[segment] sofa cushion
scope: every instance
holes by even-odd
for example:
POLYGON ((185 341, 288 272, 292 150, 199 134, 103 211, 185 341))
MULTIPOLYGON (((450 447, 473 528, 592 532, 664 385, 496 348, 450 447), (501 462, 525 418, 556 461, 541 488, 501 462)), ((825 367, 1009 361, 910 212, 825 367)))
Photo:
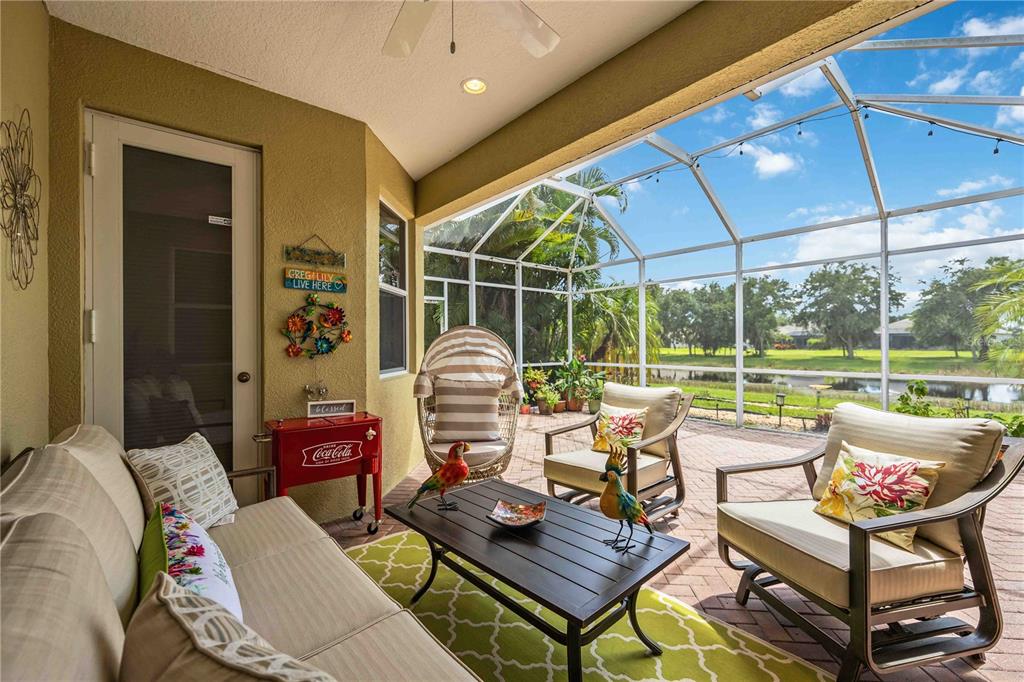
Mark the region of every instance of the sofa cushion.
MULTIPOLYGON (((606 381, 601 404, 622 408, 637 409, 648 407, 643 437, 651 437, 668 428, 676 417, 682 394, 681 389, 674 387, 635 387, 606 381)), ((664 457, 670 456, 666 441, 658 441, 642 451, 664 457)))
POLYGON ((49 513, 19 516, 4 514, 0 523, 0 608, 1 624, 0 680, 116 680, 124 640, 124 630, 101 567, 90 542, 74 523, 61 515, 49 513))
POLYGON ((293 546, 286 551, 256 559, 232 568, 246 623, 269 641, 276 649, 297 657, 303 657, 331 645, 351 632, 400 609, 354 562, 345 555, 333 539, 329 537, 293 546))
MULTIPOLYGON (((814 513, 815 500, 811 499, 761 502, 731 502, 718 504, 718 533, 733 547, 769 571, 784 576, 787 583, 795 584, 837 606, 846 608, 849 604, 849 531, 847 525, 814 513)), ((959 555, 917 537, 912 552, 878 539, 871 540, 871 583, 872 605, 880 605, 924 596, 960 591, 964 584, 963 563, 959 555)))
POLYGON ((239 508, 223 467, 211 446, 201 434, 193 433, 180 443, 149 449, 132 449, 125 455, 141 490, 146 513, 151 514, 157 503, 168 503, 183 511, 205 528, 210 527, 239 508))
MULTIPOLYGON (((991 469, 1000 450, 1004 428, 997 421, 990 419, 927 418, 877 410, 850 403, 842 403, 835 408, 827 440, 825 454, 813 492, 814 499, 820 499, 832 474, 838 452, 844 440, 851 445, 877 451, 921 459, 946 462, 928 502, 929 507, 936 507, 956 499, 974 487, 991 469)), ((955 520, 920 527, 917 536, 961 555, 963 551, 955 520)))
POLYGON ((90 542, 103 570, 117 609, 126 624, 137 601, 137 558, 135 545, 120 512, 95 478, 80 461, 61 448, 45 453, 38 450, 16 459, 0 479, 0 508, 6 514, 21 516, 47 512, 59 514, 75 524, 90 542))
POLYGON ((371 624, 321 652, 304 660, 310 664, 341 679, 354 680, 386 680, 390 682, 453 682, 459 680, 476 680, 480 679, 441 644, 407 611, 403 610, 371 624))
POLYGON ((466 381, 458 381, 440 378, 434 380, 434 387, 436 418, 432 440, 436 443, 448 443, 456 441, 494 441, 501 437, 498 401, 502 388, 502 382, 466 381))
POLYGON ((52 448, 62 448, 76 458, 90 471, 113 501, 124 519, 137 551, 140 546, 145 519, 141 496, 124 458, 124 451, 119 442, 102 426, 83 424, 65 429, 44 451, 48 451, 52 448))
POLYGON ((309 541, 328 538, 328 534, 307 516, 289 496, 273 498, 256 504, 243 507, 236 512, 234 523, 209 528, 209 534, 221 549, 229 565, 235 568, 252 560, 288 551, 292 547, 309 541))
POLYGON ((329 682, 335 678, 309 665, 277 651, 258 634, 241 622, 216 602, 180 587, 165 573, 161 572, 129 624, 120 673, 120 680, 277 680, 283 682, 329 682))
MULTIPOLYGON (((608 458, 608 454, 587 450, 581 450, 551 455, 544 458, 544 477, 555 482, 578 490, 592 492, 598 494, 604 490, 606 484, 598 478, 605 472, 605 464, 608 458)), ((637 453, 638 490, 658 482, 668 476, 668 460, 660 456, 641 453, 637 453)))

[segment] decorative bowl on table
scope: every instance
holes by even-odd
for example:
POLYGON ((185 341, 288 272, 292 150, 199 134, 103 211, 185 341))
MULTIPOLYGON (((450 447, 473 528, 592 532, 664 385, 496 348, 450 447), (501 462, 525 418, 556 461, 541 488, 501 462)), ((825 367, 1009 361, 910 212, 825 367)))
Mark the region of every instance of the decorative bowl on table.
POLYGON ((534 504, 521 504, 498 500, 492 512, 487 517, 502 526, 513 528, 525 528, 540 522, 545 516, 546 502, 541 502, 534 504))

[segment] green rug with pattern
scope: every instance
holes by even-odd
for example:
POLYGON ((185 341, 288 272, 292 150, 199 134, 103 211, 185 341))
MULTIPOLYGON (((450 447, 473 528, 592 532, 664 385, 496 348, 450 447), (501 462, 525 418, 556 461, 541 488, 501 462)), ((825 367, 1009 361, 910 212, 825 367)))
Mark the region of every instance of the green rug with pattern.
MULTIPOLYGON (((626 616, 585 648, 582 657, 585 676, 590 679, 627 680, 682 680, 730 682, 791 682, 832 680, 825 672, 741 630, 707 617, 674 598, 651 588, 642 588, 637 615, 646 634, 659 643, 665 653, 660 657, 652 656, 635 635, 626 616)), ((560 646, 441 564, 429 592, 412 609, 418 620, 483 680, 554 681, 566 678, 566 651, 560 646)), ((405 606, 429 574, 429 552, 422 536, 408 530, 346 551, 394 599, 405 606)), ((564 621, 523 595, 487 576, 483 578, 556 626, 564 628, 564 621)))

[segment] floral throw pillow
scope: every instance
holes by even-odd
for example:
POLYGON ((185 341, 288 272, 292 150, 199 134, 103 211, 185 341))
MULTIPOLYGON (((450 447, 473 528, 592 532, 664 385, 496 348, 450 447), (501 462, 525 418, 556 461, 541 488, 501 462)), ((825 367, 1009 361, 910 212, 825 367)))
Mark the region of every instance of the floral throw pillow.
MULTIPOLYGON (((843 440, 828 487, 814 510, 818 513, 847 522, 890 516, 923 508, 934 489, 944 462, 921 460, 879 452, 853 446, 843 440)), ((918 528, 911 527, 878 534, 880 538, 913 552, 913 538, 918 528)))
POLYGON ((151 517, 145 530, 140 557, 140 597, 145 597, 159 572, 166 572, 180 586, 217 602, 241 621, 242 613, 239 597, 230 569, 220 549, 204 529, 190 517, 169 504, 163 503, 151 517))
POLYGON ((602 404, 597 421, 597 432, 592 447, 592 451, 624 454, 629 446, 641 440, 643 435, 646 420, 647 408, 637 410, 625 408, 619 408, 602 404))

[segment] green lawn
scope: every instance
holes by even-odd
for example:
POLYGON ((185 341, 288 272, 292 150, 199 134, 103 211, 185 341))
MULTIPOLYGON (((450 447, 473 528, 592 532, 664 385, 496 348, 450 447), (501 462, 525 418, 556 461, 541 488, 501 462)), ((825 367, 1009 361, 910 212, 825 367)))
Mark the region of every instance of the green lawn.
MULTIPOLYGON (((823 374, 834 371, 867 372, 880 372, 881 352, 876 349, 857 350, 855 359, 846 358, 841 350, 794 350, 768 350, 763 358, 749 353, 744 358, 744 367, 753 368, 760 367, 778 369, 821 370, 823 374)), ((957 359, 952 350, 890 350, 890 369, 891 373, 985 376, 994 376, 992 370, 984 363, 973 360, 969 352, 962 352, 957 359)), ((697 349, 692 356, 686 348, 660 348, 657 364, 673 364, 720 367, 734 367, 733 348, 723 349, 716 355, 705 355, 697 349)))

